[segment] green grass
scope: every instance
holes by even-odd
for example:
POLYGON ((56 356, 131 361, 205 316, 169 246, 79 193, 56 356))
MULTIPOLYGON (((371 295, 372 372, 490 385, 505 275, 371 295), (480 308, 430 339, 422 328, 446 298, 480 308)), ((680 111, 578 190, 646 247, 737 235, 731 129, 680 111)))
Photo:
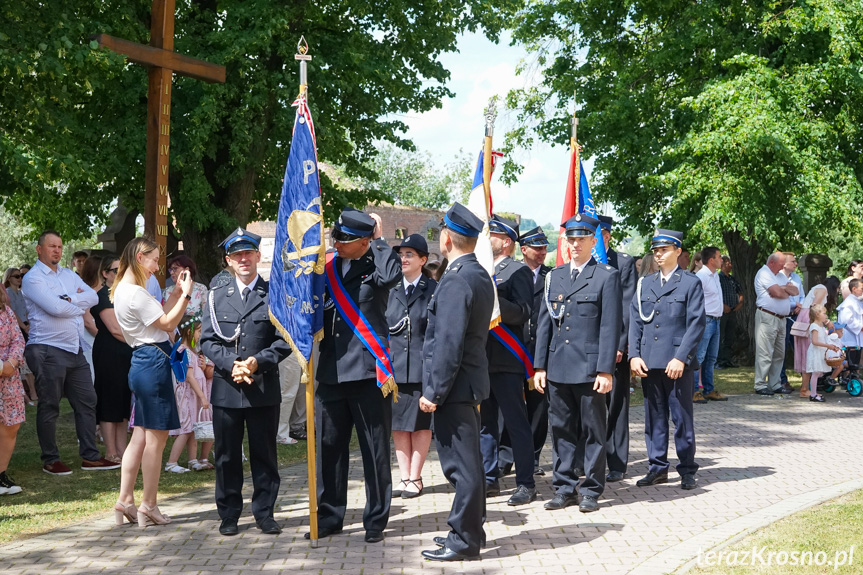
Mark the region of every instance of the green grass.
POLYGON ((863 573, 863 499, 863 492, 858 491, 800 512, 778 521, 763 529, 722 550, 723 557, 742 559, 745 551, 750 553, 749 565, 728 566, 726 558, 721 565, 717 565, 718 555, 711 559, 712 566, 699 566, 689 573, 700 575, 735 575, 739 574, 786 575, 833 573, 863 573), (825 552, 825 561, 830 561, 833 565, 816 565, 814 561, 805 565, 778 565, 774 558, 771 565, 762 565, 758 558, 752 566, 752 549, 764 550, 761 554, 766 564, 770 550, 777 554, 784 551, 791 557, 803 557, 803 552, 825 552), (844 565, 836 567, 837 555, 844 552, 848 555, 844 565), (850 554, 853 545, 854 549, 853 558, 850 554))
MULTIPOLYGON (((120 470, 100 471, 81 471, 72 409, 65 399, 61 404, 61 414, 58 420, 57 435, 61 459, 73 469, 73 474, 68 476, 52 476, 43 472, 35 426, 37 408, 27 406, 26 421, 19 428, 17 443, 7 472, 23 489, 22 493, 0 497, 0 543, 27 537, 108 513, 116 502, 119 491, 120 470)), ((159 486, 159 494, 162 499, 205 488, 213 491, 215 480, 213 470, 180 474, 162 473, 159 486)), ((278 445, 279 467, 306 461, 306 441, 301 441, 294 445, 278 445)), ((142 484, 139 476, 136 492, 136 500, 140 500, 142 484)), ((165 450, 163 461, 167 459, 173 441, 171 437, 165 450)), ((248 462, 244 464, 245 473, 249 472, 248 462)), ((104 454, 104 445, 99 448, 104 454)))

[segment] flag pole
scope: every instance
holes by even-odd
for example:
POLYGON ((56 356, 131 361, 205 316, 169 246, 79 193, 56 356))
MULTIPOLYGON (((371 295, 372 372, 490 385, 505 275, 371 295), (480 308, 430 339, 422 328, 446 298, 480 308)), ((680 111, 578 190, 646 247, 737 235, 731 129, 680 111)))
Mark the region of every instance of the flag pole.
POLYGON ((489 100, 489 102, 484 114, 486 125, 483 152, 483 185, 487 218, 491 216, 489 212, 490 202, 490 183, 492 172, 492 163, 493 157, 492 140, 495 120, 497 115, 496 104, 497 106, 497 96, 492 96, 489 100))
MULTIPOLYGON (((306 413, 308 486, 309 492, 309 509, 310 543, 311 548, 318 548, 318 520, 316 470, 315 402, 314 373, 314 350, 309 359, 304 377, 306 388, 306 413)), ((312 57, 308 55, 309 47, 303 35, 297 44, 297 53, 294 59, 299 61, 299 74, 300 78, 299 99, 307 96, 308 83, 307 76, 307 63, 312 57)))
POLYGON ((575 161, 573 162, 575 173, 574 172, 575 196, 577 200, 576 213, 582 210, 580 193, 580 168, 579 149, 577 139, 577 129, 579 121, 577 115, 577 106, 576 93, 574 90, 573 97, 573 111, 570 146, 571 146, 571 154, 575 154, 575 161))

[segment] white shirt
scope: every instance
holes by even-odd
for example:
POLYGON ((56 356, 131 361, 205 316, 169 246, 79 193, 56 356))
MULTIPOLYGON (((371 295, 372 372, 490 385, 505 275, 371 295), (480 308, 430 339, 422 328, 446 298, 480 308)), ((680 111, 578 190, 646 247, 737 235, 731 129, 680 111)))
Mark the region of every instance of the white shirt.
POLYGON ((240 294, 242 295, 244 289, 248 287, 250 291, 253 291, 258 280, 259 275, 256 275, 251 282, 247 285, 242 282, 238 277, 234 277, 240 294))
POLYGON ((711 272, 707 266, 703 266, 696 274, 701 281, 703 288, 705 315, 715 318, 721 317, 723 312, 723 305, 721 285, 719 279, 718 272, 711 272))
POLYGON ((407 293, 408 287, 412 285, 413 285, 415 289, 419 281, 422 276, 422 274, 421 274, 416 277, 414 281, 408 281, 406 277, 403 277, 403 286, 405 293, 407 293))
POLYGON ((789 306, 787 298, 773 298, 767 291, 770 286, 775 285, 783 287, 788 283, 788 277, 781 273, 774 274, 766 264, 756 274, 754 284, 756 295, 756 306, 782 316, 788 315, 789 311, 789 306))
POLYGON ((114 311, 125 340, 128 345, 134 348, 146 344, 168 341, 168 333, 153 325, 164 313, 162 307, 146 289, 134 284, 126 283, 120 283, 115 290, 114 297, 114 311))
POLYGON ((675 268, 666 275, 662 273, 660 268, 660 274, 661 284, 662 284, 668 281, 674 273, 676 271, 679 269, 679 266, 675 266, 675 268))
POLYGON ((845 346, 854 347, 863 347, 863 303, 852 294, 848 298, 844 299, 842 303, 838 308, 838 321, 845 324, 843 331, 842 341, 845 346))
POLYGON ((587 258, 589 259, 579 266, 576 266, 575 261, 576 260, 570 260, 571 273, 576 270, 577 270, 580 276, 581 273, 589 262, 591 258, 587 258))
POLYGON ((534 284, 536 284, 537 283, 541 266, 537 266, 536 268, 532 270, 534 284))
MULTIPOLYGON (((796 272, 792 272, 787 276, 789 282, 796 286, 798 289, 798 296, 790 296, 788 297, 790 309, 789 313, 792 313, 798 303, 802 304, 805 299, 805 291, 802 284, 802 280, 796 272)), ((784 269, 780 273, 785 276, 784 269)))
POLYGON ((98 297, 95 291, 88 286, 71 270, 58 266, 56 272, 39 260, 22 279, 22 289, 30 323, 30 329, 28 345, 40 344, 52 346, 76 355, 82 346, 80 334, 84 329, 82 315, 91 307, 98 303, 98 297), (68 297, 71 302, 60 297, 68 297))

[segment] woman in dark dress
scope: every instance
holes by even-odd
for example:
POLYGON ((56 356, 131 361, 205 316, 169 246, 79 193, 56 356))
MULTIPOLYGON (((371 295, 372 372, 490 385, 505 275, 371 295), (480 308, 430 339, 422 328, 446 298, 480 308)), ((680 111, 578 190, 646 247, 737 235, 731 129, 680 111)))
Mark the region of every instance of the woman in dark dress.
POLYGON ((119 258, 112 254, 103 258, 99 270, 99 276, 102 280, 102 286, 98 292, 99 302, 90 311, 98 330, 93 346, 94 384, 97 395, 96 416, 101 428, 106 448, 105 458, 116 463, 121 463, 127 442, 128 420, 130 415, 131 393, 128 382, 128 377, 132 356, 132 349, 126 343, 114 312, 114 307, 109 298, 110 287, 114 282, 119 266, 119 258))
POLYGON ((396 249, 402 258, 403 281, 390 291, 386 315, 390 328, 390 353, 396 381, 399 387, 399 401, 393 405, 393 439, 402 482, 392 491, 394 497, 411 498, 421 495, 423 487, 421 473, 428 452, 431 439, 431 414, 419 410, 419 399, 422 394, 423 346, 428 320, 427 308, 437 283, 422 272, 428 257, 428 247, 424 238, 417 233, 406 238, 396 249))

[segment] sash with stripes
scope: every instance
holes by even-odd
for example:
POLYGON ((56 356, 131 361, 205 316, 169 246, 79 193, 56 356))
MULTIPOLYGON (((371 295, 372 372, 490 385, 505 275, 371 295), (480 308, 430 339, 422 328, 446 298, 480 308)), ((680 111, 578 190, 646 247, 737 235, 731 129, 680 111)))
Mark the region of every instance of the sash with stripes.
POLYGON ((359 308, 346 291, 341 280, 335 269, 335 258, 331 253, 325 265, 326 282, 332 296, 335 305, 342 318, 347 322, 358 339, 375 359, 377 384, 385 397, 394 392, 394 402, 397 395, 398 389, 394 379, 394 373, 387 348, 379 338, 359 308))
POLYGON ((533 359, 526 348, 513 333, 513 332, 502 323, 500 323, 489 332, 509 351, 522 363, 525 371, 525 378, 531 382, 534 376, 533 359))

